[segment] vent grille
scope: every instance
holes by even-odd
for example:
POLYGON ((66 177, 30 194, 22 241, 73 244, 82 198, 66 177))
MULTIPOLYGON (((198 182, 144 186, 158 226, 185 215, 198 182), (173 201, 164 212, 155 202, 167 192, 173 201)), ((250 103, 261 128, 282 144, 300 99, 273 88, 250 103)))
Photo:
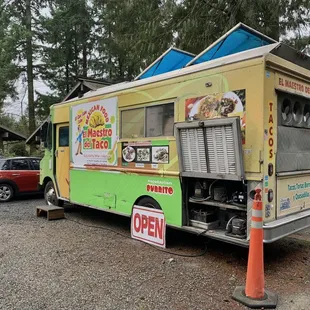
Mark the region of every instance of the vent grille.
POLYGON ((212 127, 206 128, 206 132, 207 148, 209 162, 208 165, 210 173, 223 174, 236 174, 236 169, 235 150, 234 143, 232 126, 221 126, 217 127, 212 127))
POLYGON ((242 179, 243 175, 243 164, 241 142, 240 118, 228 118, 226 119, 207 120, 202 123, 182 123, 176 124, 177 133, 178 153, 180 160, 180 169, 183 175, 196 177, 236 179, 242 179))
POLYGON ((204 172, 208 173, 207 166, 207 162, 205 153, 205 149, 204 132, 202 128, 192 128, 188 129, 181 129, 180 133, 183 155, 183 159, 184 171, 204 172))

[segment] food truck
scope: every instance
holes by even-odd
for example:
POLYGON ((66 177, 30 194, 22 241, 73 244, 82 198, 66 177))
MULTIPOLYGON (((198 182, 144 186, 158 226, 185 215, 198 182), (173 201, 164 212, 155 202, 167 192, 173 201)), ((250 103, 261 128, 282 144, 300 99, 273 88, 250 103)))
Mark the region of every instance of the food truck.
POLYGON ((44 188, 46 203, 57 205, 67 202, 130 217, 135 205, 162 210, 167 226, 246 247, 249 242, 253 199, 257 189, 262 190, 264 242, 269 243, 310 226, 310 61, 309 57, 242 24, 239 24, 197 56, 174 48, 169 49, 134 80, 90 91, 81 97, 51 106, 48 126, 44 134, 45 154, 41 162, 40 185, 44 188))

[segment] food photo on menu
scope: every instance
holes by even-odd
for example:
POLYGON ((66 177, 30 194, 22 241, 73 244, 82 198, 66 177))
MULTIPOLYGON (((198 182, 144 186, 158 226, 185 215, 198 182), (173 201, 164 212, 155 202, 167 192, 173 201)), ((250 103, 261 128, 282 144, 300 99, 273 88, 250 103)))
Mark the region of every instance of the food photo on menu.
POLYGON ((219 93, 211 94, 194 98, 190 98, 186 100, 185 104, 186 108, 186 116, 188 120, 216 118, 217 117, 227 117, 231 114, 238 114, 242 115, 245 110, 245 90, 240 90, 238 91, 233 91, 227 92, 223 94, 219 93))
POLYGON ((151 152, 150 148, 137 148, 137 161, 140 162, 150 162, 151 159, 150 154, 151 156, 151 152))
POLYGON ((168 163, 169 161, 169 150, 168 146, 163 147, 161 146, 159 147, 153 147, 152 150, 152 162, 155 163, 168 163))
POLYGON ((245 142, 245 135, 246 113, 245 109, 246 107, 246 92, 243 88, 243 90, 231 91, 224 93, 220 93, 210 94, 203 96, 192 98, 186 99, 185 104, 185 112, 186 120, 191 121, 200 120, 204 120, 217 118, 239 116, 240 120, 243 145, 245 142))
POLYGON ((134 148, 130 146, 125 147, 122 151, 122 154, 123 158, 126 162, 130 162, 134 161, 136 157, 136 153, 134 148))

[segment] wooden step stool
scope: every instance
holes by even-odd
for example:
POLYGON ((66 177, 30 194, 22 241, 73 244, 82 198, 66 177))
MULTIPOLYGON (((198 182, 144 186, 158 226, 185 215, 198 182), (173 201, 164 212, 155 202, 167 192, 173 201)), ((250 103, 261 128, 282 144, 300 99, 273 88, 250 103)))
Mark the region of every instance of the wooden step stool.
POLYGON ((40 206, 36 208, 37 217, 44 216, 46 215, 48 220, 61 219, 65 218, 64 217, 64 208, 55 206, 49 206, 45 205, 47 206, 40 206))

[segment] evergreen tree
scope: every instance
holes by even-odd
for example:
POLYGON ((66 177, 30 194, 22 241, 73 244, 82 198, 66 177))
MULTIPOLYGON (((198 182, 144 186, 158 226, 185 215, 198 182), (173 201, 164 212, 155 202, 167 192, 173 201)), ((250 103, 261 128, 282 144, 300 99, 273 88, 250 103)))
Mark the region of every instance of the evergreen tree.
POLYGON ((75 86, 77 76, 100 78, 108 78, 114 81, 132 80, 136 76, 172 45, 196 54, 202 51, 237 23, 242 22, 275 39, 285 40, 298 49, 309 47, 309 35, 306 31, 310 21, 310 0, 230 0, 109 0, 0 0, 0 109, 7 95, 14 95, 14 82, 20 73, 27 75, 28 100, 29 134, 35 129, 35 119, 42 120, 48 115, 50 105, 59 101, 75 86), (52 89, 53 95, 40 94, 34 87, 34 81, 38 76, 52 89), (43 15, 41 9, 47 6, 43 15), (289 31, 291 38, 285 38, 289 31), (37 101, 33 100, 37 93, 37 101))
POLYGON ((47 94, 42 94, 38 92, 36 92, 37 98, 35 102, 35 108, 36 118, 39 123, 42 123, 48 116, 50 112, 50 106, 56 103, 60 103, 63 98, 59 97, 55 95, 47 94))
POLYGON ((103 2, 98 0, 94 0, 94 10, 96 13, 96 19, 95 32, 97 36, 98 47, 97 48, 99 56, 93 63, 93 69, 97 77, 107 75, 110 79, 118 81, 133 79, 143 69, 152 62, 168 48, 172 43, 172 36, 173 30, 170 26, 169 5, 171 1, 149 0, 124 1, 112 0, 103 2))
POLYGON ((0 79, 0 113, 3 106, 5 99, 9 96, 13 97, 16 95, 15 88, 15 82, 19 75, 19 71, 17 65, 13 61, 16 56, 13 39, 11 35, 16 29, 8 29, 10 22, 6 4, 4 0, 0 0, 0 66, 1 70, 0 79))
POLYGON ((43 80, 45 80, 52 90, 55 90, 58 97, 64 97, 76 83, 76 78, 79 76, 87 77, 89 73, 89 67, 88 63, 94 52, 93 46, 94 44, 91 31, 93 22, 88 1, 84 0, 52 0, 49 6, 50 16, 46 17, 41 17, 42 29, 40 38, 43 43, 43 65, 41 69, 41 75, 43 80))
MULTIPOLYGON (((39 0, 35 1, 31 0, 6 0, 4 3, 5 12, 9 22, 7 27, 14 50, 11 54, 11 59, 15 60, 18 64, 20 73, 25 72, 27 77, 28 111, 28 134, 34 131, 36 127, 35 116, 34 91, 34 81, 36 74, 36 65, 33 65, 37 59, 37 55, 38 47, 36 43, 38 39, 37 35, 39 28, 37 17, 40 15, 40 11, 44 4, 44 0, 39 0)), ((34 150, 34 145, 31 145, 31 151, 34 150)))
POLYGON ((175 25, 175 30, 177 34, 176 45, 194 53, 199 53, 212 43, 223 34, 238 23, 242 22, 265 34, 277 40, 288 31, 295 31, 300 29, 300 27, 309 23, 309 18, 310 0, 258 0, 254 1, 246 0, 233 0, 229 1, 225 0, 184 0, 177 1, 178 5, 174 15, 175 25))

